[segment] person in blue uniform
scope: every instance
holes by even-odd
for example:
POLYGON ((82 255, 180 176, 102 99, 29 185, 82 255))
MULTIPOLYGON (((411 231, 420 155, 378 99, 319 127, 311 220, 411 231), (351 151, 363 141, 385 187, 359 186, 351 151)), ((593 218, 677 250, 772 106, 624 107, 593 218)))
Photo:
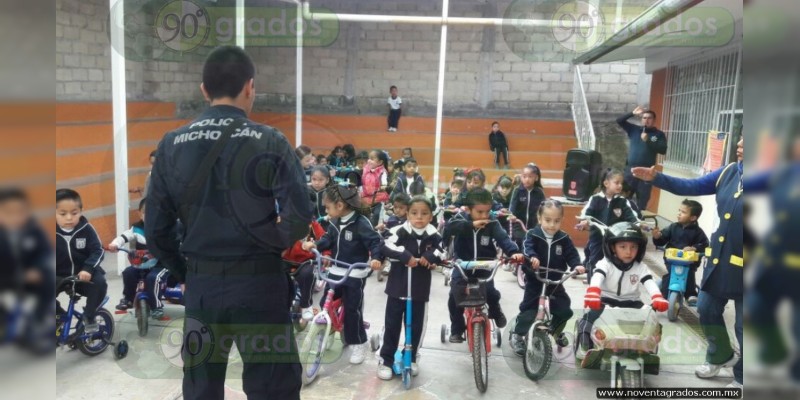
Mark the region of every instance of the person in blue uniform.
POLYGON ((637 167, 632 169, 632 173, 636 178, 650 182, 657 187, 675 194, 693 196, 715 194, 720 225, 712 235, 705 254, 708 260, 704 270, 697 306, 701 327, 709 343, 706 356, 706 362, 696 368, 695 373, 698 377, 706 379, 717 376, 723 367, 733 367, 734 377, 731 387, 743 387, 743 364, 740 354, 733 349, 723 315, 724 309, 729 300, 733 300, 735 305, 735 333, 740 349, 742 349, 743 333, 743 210, 743 164, 744 144, 742 138, 737 145, 737 162, 731 163, 704 176, 693 179, 676 178, 657 172, 654 167, 637 167))

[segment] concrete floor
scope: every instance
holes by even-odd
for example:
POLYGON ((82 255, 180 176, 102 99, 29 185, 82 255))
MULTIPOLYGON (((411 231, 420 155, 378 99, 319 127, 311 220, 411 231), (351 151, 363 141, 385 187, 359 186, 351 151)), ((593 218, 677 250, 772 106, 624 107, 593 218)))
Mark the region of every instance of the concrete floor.
MULTIPOLYGON (((489 388, 484 396, 475 387, 471 357, 465 344, 440 343, 441 324, 449 322, 446 301, 449 288, 443 285, 444 276, 434 272, 425 336, 420 351, 420 375, 414 379, 410 390, 404 390, 399 378, 384 383, 375 376, 378 356, 370 353, 363 364, 353 366, 348 363, 349 351, 345 348, 337 361, 324 367, 316 381, 301 392, 304 399, 351 399, 376 398, 433 399, 515 398, 541 395, 551 399, 595 398, 595 388, 608 386, 609 373, 593 371, 576 371, 571 353, 556 354, 550 371, 544 380, 534 382, 526 378, 522 370, 522 360, 511 352, 506 331, 501 349, 493 349, 489 362, 489 388)), ((180 338, 183 310, 181 306, 167 305, 166 314, 171 320, 154 322, 146 338, 138 338, 135 321, 131 315, 117 315, 117 336, 129 341, 131 351, 127 358, 115 362, 111 350, 90 359, 78 351, 58 349, 56 357, 56 391, 58 399, 158 399, 171 400, 181 398, 180 344, 174 338, 180 338)), ((702 380, 695 377, 693 369, 704 360, 705 341, 682 321, 671 324, 662 313, 661 318, 664 330, 660 353, 662 361, 660 375, 646 375, 646 387, 723 387, 732 380, 732 370, 724 370, 716 379, 702 380)), ((385 301, 384 283, 378 283, 373 275, 366 286, 365 317, 373 325, 369 333, 379 332, 382 327, 385 301)), ((498 271, 495 284, 502 294, 501 304, 509 320, 515 318, 523 293, 511 272, 498 271)), ((226 399, 246 399, 241 389, 241 362, 233 353, 228 370, 226 399)), ((578 280, 569 280, 565 286, 572 300, 576 315, 580 315, 585 285, 578 280)), ((108 274, 110 299, 105 308, 112 309, 121 295, 121 279, 113 274, 108 274)), ((107 257, 106 271, 116 271, 115 257, 107 257)), ((732 302, 726 309, 726 319, 732 319, 732 302)), ((652 260, 660 259, 660 253, 648 253, 652 260)), ((333 348, 340 349, 340 341, 333 348)))

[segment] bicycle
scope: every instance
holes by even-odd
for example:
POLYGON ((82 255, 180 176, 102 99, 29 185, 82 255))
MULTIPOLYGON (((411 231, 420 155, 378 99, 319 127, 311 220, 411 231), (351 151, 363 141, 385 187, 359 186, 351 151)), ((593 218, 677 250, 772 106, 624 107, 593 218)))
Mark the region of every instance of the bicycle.
MULTIPOLYGON (((486 303, 486 283, 493 280, 499 266, 503 260, 477 261, 465 261, 457 260, 452 263, 454 268, 458 268, 462 275, 464 291, 453 291, 457 307, 464 307, 464 316, 466 320, 468 348, 472 355, 475 382, 478 389, 481 393, 485 392, 488 386, 488 357, 491 353, 491 342, 493 336, 498 347, 502 345, 502 332, 488 316, 488 307, 486 303), (470 277, 464 271, 470 271, 485 270, 491 271, 489 278, 480 278, 470 277)), ((449 324, 442 324, 440 340, 445 343, 449 334, 449 324)))
MULTIPOLYGON (((549 297, 546 293, 548 286, 553 284, 556 288, 579 272, 575 270, 568 274, 564 274, 564 271, 543 267, 539 267, 533 271, 535 278, 543 283, 541 293, 539 297, 537 313, 534 321, 524 338, 526 345, 526 351, 523 358, 523 365, 526 376, 530 379, 536 381, 542 378, 547 374, 552 362, 552 344, 548 335, 552 333, 551 318, 549 306, 549 297), (547 272, 563 273, 560 280, 549 280, 547 272), (545 277, 541 277, 541 271, 545 271, 545 277)), ((559 346, 559 352, 563 348, 559 346)))
MULTIPOLYGON (((334 300, 334 288, 344 283, 354 269, 370 268, 367 263, 356 263, 350 264, 322 255, 315 249, 311 249, 316 259, 315 273, 321 280, 331 285, 327 292, 325 302, 322 310, 313 317, 311 326, 303 342, 300 352, 300 361, 303 365, 302 381, 304 385, 311 384, 318 375, 326 351, 330 349, 333 342, 333 335, 338 332, 342 336, 344 323, 344 310, 342 298, 334 300), (342 278, 336 280, 328 278, 328 273, 322 270, 322 263, 323 259, 329 262, 348 267, 342 278)), ((364 329, 369 329, 370 323, 364 320, 364 329)))
POLYGON ((146 250, 131 250, 121 247, 117 250, 126 253, 131 266, 138 271, 139 277, 134 298, 134 314, 137 322, 138 336, 143 337, 147 335, 149 328, 149 320, 151 313, 149 302, 150 296, 145 289, 146 283, 146 275, 159 262, 146 250))
POLYGON ((112 314, 103 307, 108 301, 110 297, 106 296, 98 307, 95 317, 98 327, 98 331, 91 333, 85 333, 83 314, 75 309, 75 304, 82 298, 75 289, 77 284, 94 284, 90 282, 81 281, 74 275, 63 279, 59 285, 59 289, 66 286, 65 291, 70 299, 67 310, 63 311, 57 306, 56 325, 56 332, 57 347, 68 346, 72 349, 77 348, 83 353, 89 356, 95 356, 105 351, 110 345, 114 347, 114 354, 116 359, 121 359, 127 356, 128 350, 128 344, 124 339, 117 343, 110 341, 114 334, 115 324, 112 314), (78 321, 73 328, 73 318, 77 318, 78 321))

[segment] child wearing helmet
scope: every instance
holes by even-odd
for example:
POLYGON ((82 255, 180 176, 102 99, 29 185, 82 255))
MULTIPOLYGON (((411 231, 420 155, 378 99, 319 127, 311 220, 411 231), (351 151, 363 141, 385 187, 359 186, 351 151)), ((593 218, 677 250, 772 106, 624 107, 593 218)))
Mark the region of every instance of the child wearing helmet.
POLYGON ((652 306, 656 311, 663 312, 668 309, 668 302, 664 299, 647 266, 642 263, 646 249, 647 239, 639 227, 629 222, 620 222, 611 226, 603 236, 602 249, 605 257, 597 263, 584 299, 584 306, 590 309, 579 323, 578 340, 584 353, 591 348, 592 343, 589 336, 593 324, 601 315, 605 305, 623 308, 641 308, 645 305, 641 300, 640 290, 643 285, 652 300, 652 306))

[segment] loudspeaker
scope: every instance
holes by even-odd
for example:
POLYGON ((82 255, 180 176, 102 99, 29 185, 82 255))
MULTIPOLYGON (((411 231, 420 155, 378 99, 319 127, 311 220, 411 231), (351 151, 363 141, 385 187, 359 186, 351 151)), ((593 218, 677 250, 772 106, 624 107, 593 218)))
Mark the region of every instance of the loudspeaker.
POLYGON ((576 149, 572 149, 567 152, 566 159, 566 165, 563 176, 563 194, 568 200, 575 201, 587 201, 597 187, 599 186, 602 172, 602 156, 599 152, 592 150, 576 149))

